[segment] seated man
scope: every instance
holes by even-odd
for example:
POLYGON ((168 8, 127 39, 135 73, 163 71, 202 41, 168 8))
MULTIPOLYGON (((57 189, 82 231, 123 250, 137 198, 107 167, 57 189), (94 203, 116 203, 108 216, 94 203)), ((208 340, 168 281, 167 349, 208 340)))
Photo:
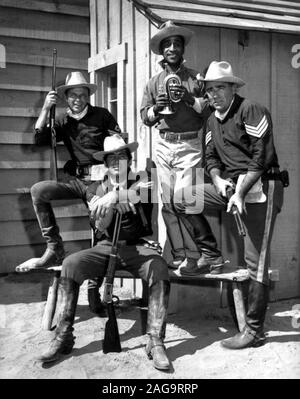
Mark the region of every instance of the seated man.
POLYGON ((141 238, 149 234, 149 226, 151 222, 151 213, 152 205, 148 201, 142 202, 144 189, 151 188, 152 182, 145 182, 137 181, 130 176, 131 153, 137 149, 138 143, 134 142, 126 145, 120 136, 115 135, 104 139, 104 150, 94 154, 95 159, 104 162, 108 169, 107 173, 104 179, 89 186, 87 196, 90 212, 91 221, 95 228, 98 244, 91 248, 77 252, 65 258, 63 262, 59 287, 62 297, 60 314, 55 333, 55 337, 46 353, 38 359, 43 362, 51 362, 58 359, 61 355, 70 353, 74 345, 73 326, 74 319, 80 285, 87 279, 105 276, 111 250, 111 243, 114 227, 116 212, 120 212, 122 216, 118 248, 118 263, 117 267, 126 269, 147 282, 149 287, 149 297, 147 331, 149 337, 146 347, 147 356, 153 359, 154 368, 166 370, 170 367, 163 343, 165 332, 168 302, 170 287, 167 263, 156 251, 143 245, 141 238))
MULTIPOLYGON (((260 345, 264 342, 263 328, 268 299, 268 273, 270 244, 276 216, 280 212, 283 201, 283 183, 280 171, 274 142, 271 115, 265 107, 242 97, 237 94, 237 90, 246 83, 234 75, 230 64, 225 61, 213 61, 210 65, 204 79, 207 95, 215 111, 209 118, 207 125, 205 159, 207 171, 210 175, 213 184, 207 184, 194 190, 198 195, 204 192, 204 207, 200 211, 215 209, 231 211, 233 207, 237 208, 245 225, 246 235, 244 239, 244 257, 250 277, 246 326, 243 331, 221 343, 225 348, 236 349, 260 345), (226 191, 235 185, 235 192, 228 201, 226 191)), ((190 225, 190 229, 210 229, 204 215, 193 224, 193 219, 186 215, 186 204, 179 205, 183 220, 190 225)), ((203 272, 201 268, 182 270, 182 273, 193 275, 203 272)), ((211 242, 216 242, 212 235, 211 242)))

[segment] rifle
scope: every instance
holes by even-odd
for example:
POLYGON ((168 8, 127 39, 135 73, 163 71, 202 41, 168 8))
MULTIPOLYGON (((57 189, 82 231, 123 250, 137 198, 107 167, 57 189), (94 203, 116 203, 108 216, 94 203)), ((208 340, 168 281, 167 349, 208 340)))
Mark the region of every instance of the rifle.
MULTIPOLYGON (((55 120, 55 112, 56 108, 55 104, 53 104, 50 110, 50 118, 51 140, 51 147, 50 168, 50 180, 58 181, 57 180, 57 158, 56 141, 55 120)), ((56 68, 57 50, 53 48, 53 56, 52 77, 52 90, 55 90, 56 80, 56 68)))
POLYGON ((105 331, 103 345, 103 353, 116 352, 121 352, 121 347, 118 326, 115 313, 113 301, 113 283, 117 260, 117 246, 120 229, 122 215, 118 211, 116 217, 115 226, 113 235, 112 246, 107 270, 104 283, 104 289, 103 300, 107 305, 108 319, 105 326, 105 331))
MULTIPOLYGON (((247 235, 246 234, 243 222, 239 213, 236 205, 233 205, 231 209, 232 209, 231 213, 233 214, 237 227, 238 231, 238 234, 243 237, 247 235)), ((228 186, 226 190, 226 194, 228 201, 234 193, 234 187, 230 187, 228 186)), ((234 183, 230 180, 232 179, 228 180, 232 183, 234 183)))

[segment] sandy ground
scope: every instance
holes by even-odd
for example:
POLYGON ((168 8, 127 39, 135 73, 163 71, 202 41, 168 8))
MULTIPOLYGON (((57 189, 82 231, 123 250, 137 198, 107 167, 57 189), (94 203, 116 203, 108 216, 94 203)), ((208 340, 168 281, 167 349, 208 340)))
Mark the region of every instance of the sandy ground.
POLYGON ((37 275, 19 275, 13 274, 0 278, 0 325, 1 329, 0 344, 0 379, 9 379, 153 379, 300 379, 300 300, 289 300, 270 303, 265 326, 268 337, 267 343, 262 347, 233 351, 222 348, 220 344, 221 340, 234 334, 236 330, 228 309, 217 307, 211 308, 204 306, 196 313, 183 312, 169 315, 167 329, 166 344, 167 352, 172 364, 172 369, 168 372, 162 372, 154 369, 144 353, 145 334, 141 336, 140 309, 135 306, 128 306, 128 301, 121 301, 121 306, 118 311, 118 320, 122 349, 121 353, 102 354, 102 345, 106 318, 100 318, 91 313, 87 305, 86 284, 81 289, 75 324, 76 343, 71 354, 50 366, 44 367, 34 361, 36 355, 46 349, 49 341, 53 335, 53 331, 43 331, 40 327, 47 291, 47 281, 41 281, 37 275))

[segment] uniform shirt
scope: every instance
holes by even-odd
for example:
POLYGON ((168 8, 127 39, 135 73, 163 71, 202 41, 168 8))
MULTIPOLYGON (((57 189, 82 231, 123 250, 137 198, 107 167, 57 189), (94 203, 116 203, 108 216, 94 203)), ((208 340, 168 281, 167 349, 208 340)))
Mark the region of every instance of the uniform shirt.
POLYGON ((205 140, 206 147, 205 152, 205 159, 206 169, 209 173, 212 168, 215 168, 226 171, 229 177, 236 177, 248 171, 266 171, 272 167, 278 167, 278 163, 276 151, 274 145, 271 116, 268 110, 264 107, 239 96, 236 94, 234 100, 228 112, 223 120, 218 119, 215 112, 209 118, 207 124, 205 140))
MULTIPOLYGON (((140 238, 147 236, 152 234, 151 219, 153 206, 151 202, 151 190, 147 190, 146 196, 142 193, 136 192, 143 198, 143 202, 138 202, 135 206, 137 212, 135 214, 131 211, 124 214, 122 216, 120 231, 119 236, 119 240, 126 240, 128 244, 134 244, 138 242, 140 238)), ((90 202, 95 195, 101 197, 113 190, 113 186, 108 181, 107 176, 104 180, 92 183, 87 190, 87 202, 90 202)), ((91 219, 91 225, 95 232, 96 238, 97 240, 112 239, 114 230, 116 215, 114 215, 108 227, 103 232, 97 228, 97 221, 91 219)), ((129 189, 133 184, 137 182, 140 176, 144 176, 146 172, 136 173, 137 179, 135 180, 127 180, 127 189, 129 189)))
MULTIPOLYGON (((103 144, 105 137, 109 136, 109 130, 119 133, 120 129, 115 119, 109 111, 105 108, 95 107, 88 104, 88 109, 86 114, 79 120, 74 119, 66 112, 58 116, 55 122, 56 138, 57 142, 63 141, 67 148, 73 160, 75 158, 83 165, 97 162, 92 160, 92 154, 99 151, 103 151, 103 144), (74 146, 71 139, 73 139, 80 147, 83 151, 74 146)), ((51 137, 49 124, 42 129, 37 131, 35 135, 35 140, 37 145, 51 144, 51 137)))
MULTIPOLYGON (((172 103, 175 113, 170 115, 163 115, 159 114, 154 120, 149 119, 148 111, 155 103, 155 99, 159 92, 159 85, 163 86, 164 79, 171 72, 166 65, 164 70, 150 79, 145 88, 141 105, 141 116, 143 123, 148 126, 152 126, 156 124, 156 129, 173 132, 180 132, 197 131, 201 129, 205 120, 206 120, 210 113, 209 107, 207 106, 199 113, 191 106, 182 101, 176 103, 172 103)), ((194 97, 199 98, 204 94, 196 77, 199 72, 186 68, 182 63, 180 67, 175 73, 180 77, 182 84, 194 97)))

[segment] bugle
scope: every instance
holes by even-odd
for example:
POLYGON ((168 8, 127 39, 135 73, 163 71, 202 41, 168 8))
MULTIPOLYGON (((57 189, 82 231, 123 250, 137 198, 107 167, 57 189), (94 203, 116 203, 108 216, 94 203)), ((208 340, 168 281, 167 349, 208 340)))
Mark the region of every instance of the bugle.
POLYGON ((182 92, 177 91, 176 88, 177 86, 181 86, 182 84, 180 77, 176 74, 172 73, 168 75, 164 78, 163 84, 163 88, 166 95, 168 99, 168 105, 163 108, 164 109, 158 112, 161 114, 166 115, 175 113, 172 103, 177 103, 181 101, 182 97, 182 92))

